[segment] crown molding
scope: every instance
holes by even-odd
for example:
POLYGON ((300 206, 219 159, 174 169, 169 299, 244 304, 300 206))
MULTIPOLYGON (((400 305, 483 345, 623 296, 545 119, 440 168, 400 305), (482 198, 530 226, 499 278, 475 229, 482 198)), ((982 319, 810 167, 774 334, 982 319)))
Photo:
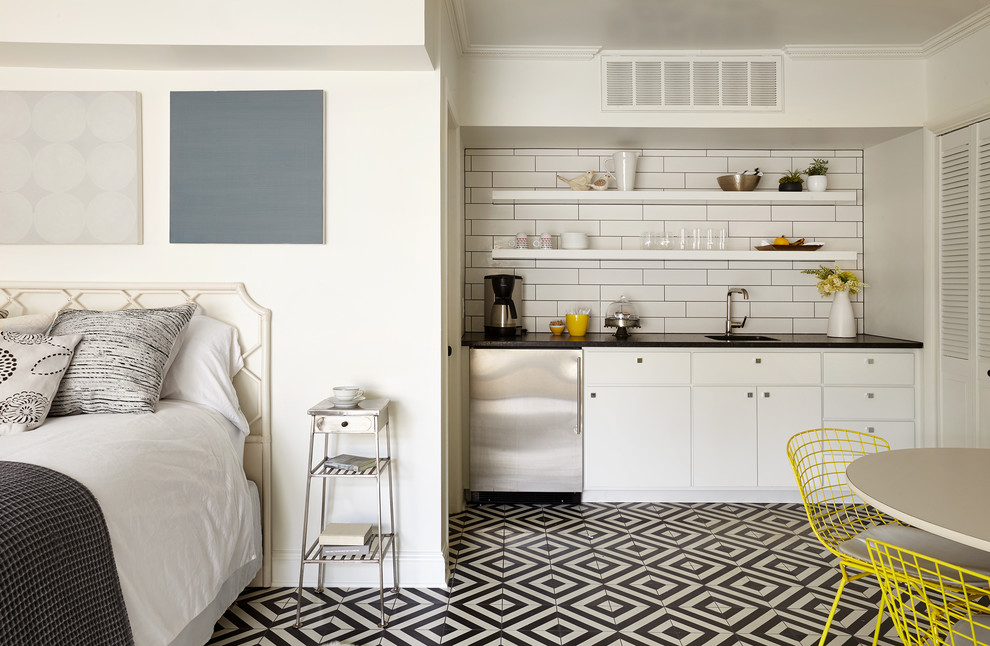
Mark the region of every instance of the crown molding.
POLYGON ((463 56, 505 59, 543 59, 592 60, 601 50, 601 46, 548 46, 544 47, 524 46, 468 46, 462 50, 463 56))
POLYGON ((923 46, 926 55, 932 55, 961 40, 985 28, 990 26, 990 7, 986 7, 944 30, 926 41, 923 46))
POLYGON ((468 35, 463 0, 444 0, 451 36, 457 51, 459 55, 464 53, 466 43, 468 43, 468 35))
POLYGON ((924 127, 932 132, 937 136, 962 128, 974 123, 990 118, 990 98, 970 104, 950 113, 944 114, 928 120, 924 123, 924 127))
POLYGON ((927 56, 923 46, 917 45, 804 45, 788 45, 783 48, 784 54, 793 59, 920 59, 927 56))

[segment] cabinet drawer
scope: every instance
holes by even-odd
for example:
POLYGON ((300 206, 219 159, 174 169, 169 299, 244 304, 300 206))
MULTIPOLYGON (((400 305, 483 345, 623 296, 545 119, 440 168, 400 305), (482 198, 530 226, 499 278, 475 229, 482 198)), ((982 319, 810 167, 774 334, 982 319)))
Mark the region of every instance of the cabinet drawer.
POLYGON ((881 437, 887 441, 892 449, 915 448, 915 429, 914 422, 908 421, 864 420, 825 420, 823 426, 829 428, 837 428, 867 433, 881 437))
POLYGON ((373 416, 317 416, 315 421, 317 431, 325 433, 364 433, 373 431, 373 416))
POLYGON ((608 351, 602 352, 584 351, 584 385, 651 385, 686 384, 690 382, 690 353, 674 353, 637 350, 639 351, 608 351))
POLYGON ((824 353, 824 383, 829 384, 890 385, 888 386, 909 385, 914 384, 914 355, 909 353, 824 353))
POLYGON ((821 376, 821 355, 816 353, 733 352, 694 353, 694 363, 693 367, 695 384, 757 385, 770 384, 820 384, 821 376))
POLYGON ((902 387, 825 387, 824 392, 824 418, 829 419, 868 420, 883 419, 913 419, 915 414, 914 405, 914 389, 902 387))

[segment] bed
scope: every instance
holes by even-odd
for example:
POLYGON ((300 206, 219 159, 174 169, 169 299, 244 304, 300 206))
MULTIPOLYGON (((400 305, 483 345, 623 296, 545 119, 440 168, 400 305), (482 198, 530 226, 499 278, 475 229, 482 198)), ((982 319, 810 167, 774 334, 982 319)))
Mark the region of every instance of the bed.
MULTIPOLYGON (((0 308, 14 318, 48 314, 67 309, 76 311, 57 317, 52 333, 89 312, 116 312, 123 316, 178 310, 191 312, 169 361, 161 400, 154 403, 154 412, 137 414, 93 413, 50 416, 34 430, 0 435, 0 462, 56 471, 83 485, 95 497, 104 518, 127 617, 136 646, 206 644, 219 617, 246 586, 270 586, 271 570, 269 493, 270 471, 270 312, 251 300, 242 284, 140 285, 0 283, 0 308), (197 344, 204 339, 215 342, 222 327, 234 355, 229 372, 236 372, 232 380, 218 379, 214 389, 232 391, 235 409, 204 393, 214 388, 197 359, 214 351, 197 344)), ((76 347, 72 362, 84 363, 83 353, 76 347)), ((52 404, 53 414, 60 403, 61 389, 52 404)))

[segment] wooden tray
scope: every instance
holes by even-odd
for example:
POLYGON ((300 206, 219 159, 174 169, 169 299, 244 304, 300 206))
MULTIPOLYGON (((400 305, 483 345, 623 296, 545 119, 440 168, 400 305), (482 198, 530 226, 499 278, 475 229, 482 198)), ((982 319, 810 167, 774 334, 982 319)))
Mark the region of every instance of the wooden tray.
POLYGON ((756 246, 755 249, 763 251, 814 251, 823 247, 825 243, 809 243, 811 244, 793 245, 768 245, 756 246))

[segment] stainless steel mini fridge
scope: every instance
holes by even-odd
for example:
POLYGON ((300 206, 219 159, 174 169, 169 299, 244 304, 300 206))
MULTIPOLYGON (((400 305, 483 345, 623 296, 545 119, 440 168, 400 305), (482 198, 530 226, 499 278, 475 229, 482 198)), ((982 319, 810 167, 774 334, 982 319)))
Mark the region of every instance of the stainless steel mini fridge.
POLYGON ((524 501, 529 502, 579 502, 582 486, 581 351, 548 349, 501 349, 473 348, 470 352, 470 483, 471 499, 476 502, 524 501))

